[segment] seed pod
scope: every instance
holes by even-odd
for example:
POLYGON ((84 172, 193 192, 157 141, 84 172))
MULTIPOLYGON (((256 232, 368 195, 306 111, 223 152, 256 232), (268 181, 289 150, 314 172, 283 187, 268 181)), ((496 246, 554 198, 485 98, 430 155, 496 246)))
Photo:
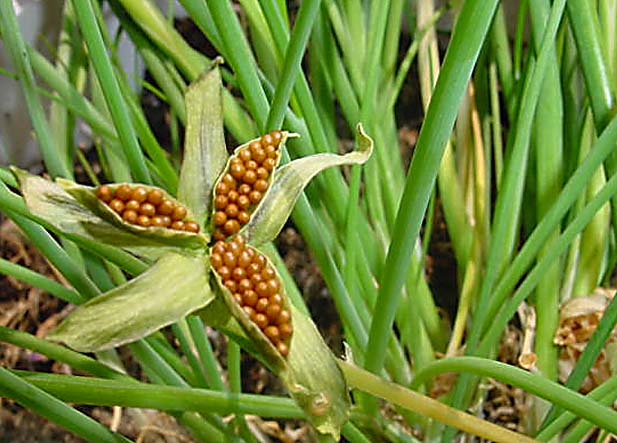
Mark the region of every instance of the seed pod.
POLYGON ((191 219, 186 207, 168 197, 159 189, 138 185, 123 184, 117 185, 111 184, 99 186, 96 191, 96 196, 98 200, 113 210, 123 222, 134 226, 162 228, 193 233, 198 233, 200 229, 199 224, 191 219))
POLYGON ((215 186, 212 221, 214 228, 214 238, 220 240, 235 234, 250 221, 250 215, 255 210, 270 186, 272 179, 271 173, 280 160, 280 148, 288 136, 286 131, 274 131, 238 147, 228 161, 226 166, 215 186))
POLYGON ((228 242, 218 241, 213 247, 210 254, 210 261, 212 268, 223 283, 222 286, 233 296, 229 298, 242 309, 237 312, 244 312, 246 316, 269 341, 276 350, 285 358, 288 354, 293 331, 290 313, 278 274, 266 257, 250 246, 246 244, 242 236, 237 236, 228 242), (250 268, 251 276, 247 276, 250 268))

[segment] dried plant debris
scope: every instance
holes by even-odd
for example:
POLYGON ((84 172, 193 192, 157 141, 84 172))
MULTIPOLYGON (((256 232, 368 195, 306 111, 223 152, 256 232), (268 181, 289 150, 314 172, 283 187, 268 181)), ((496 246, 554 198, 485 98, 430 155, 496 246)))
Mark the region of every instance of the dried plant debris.
POLYGON ((529 411, 529 398, 523 390, 497 381, 493 379, 488 379, 488 390, 487 397, 483 405, 483 409, 489 421, 500 425, 517 432, 525 433, 525 418, 529 411))
MULTIPOLYGON (((560 381, 565 382, 599 323, 605 310, 615 293, 614 289, 597 288, 591 295, 573 298, 564 303, 561 309, 559 326, 554 341, 556 345, 560 346, 559 375, 560 381)), ((586 393, 590 391, 608 379, 611 375, 616 373, 617 330, 613 330, 600 354, 582 385, 580 391, 586 393)))

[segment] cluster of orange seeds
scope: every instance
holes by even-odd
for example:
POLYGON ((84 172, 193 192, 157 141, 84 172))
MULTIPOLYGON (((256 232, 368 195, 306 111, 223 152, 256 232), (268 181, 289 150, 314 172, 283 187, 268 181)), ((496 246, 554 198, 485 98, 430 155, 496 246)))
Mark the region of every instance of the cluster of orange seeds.
POLYGON ((114 189, 107 185, 99 186, 96 191, 97 198, 104 202, 113 210, 120 215, 125 222, 145 227, 162 227, 180 231, 198 233, 200 228, 197 222, 186 219, 187 209, 183 206, 165 198, 162 192, 157 189, 148 189, 143 186, 132 186, 123 184, 114 189))
POLYGON ((213 236, 215 240, 222 240, 229 236, 236 234, 250 219, 250 215, 255 206, 260 202, 270 183, 269 178, 277 162, 279 153, 278 151, 283 135, 281 131, 274 131, 252 142, 230 159, 228 169, 221 178, 215 190, 214 206, 215 210, 213 221, 215 228, 213 236))
POLYGON ((284 308, 283 297, 281 290, 281 284, 275 271, 270 265, 265 256, 246 244, 242 236, 238 236, 229 242, 219 241, 213 246, 210 258, 211 265, 220 277, 225 287, 232 293, 234 298, 249 317, 269 339, 283 357, 289 353, 289 340, 292 334, 291 317, 290 311, 284 308))

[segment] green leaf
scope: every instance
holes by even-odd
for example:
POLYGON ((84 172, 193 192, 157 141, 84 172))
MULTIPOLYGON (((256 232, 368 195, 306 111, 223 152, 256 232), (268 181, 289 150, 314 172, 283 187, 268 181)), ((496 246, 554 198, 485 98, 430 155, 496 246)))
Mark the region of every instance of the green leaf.
POLYGON ((161 258, 150 270, 125 284, 114 289, 80 306, 73 312, 53 331, 45 337, 54 341, 63 342, 71 348, 84 352, 98 351, 115 347, 134 341, 177 321, 188 314, 205 306, 215 298, 208 283, 208 263, 204 256, 189 257, 170 253, 161 258))
POLYGON ((342 155, 326 153, 314 155, 292 161, 279 169, 273 174, 273 180, 266 194, 249 221, 243 230, 243 234, 248 238, 248 242, 254 245, 259 245, 273 240, 278 234, 289 217, 300 194, 309 181, 318 173, 330 167, 348 164, 364 164, 371 155, 373 147, 373 140, 365 134, 360 123, 357 128, 359 150, 342 155))
POLYGON ((217 67, 220 59, 214 61, 214 67, 205 73, 189 86, 185 96, 185 100, 187 120, 184 155, 179 182, 178 196, 191 210, 202 227, 206 226, 212 200, 211 194, 214 184, 224 167, 228 158, 224 137, 223 124, 221 90, 222 86, 220 73, 217 67))
POLYGON ((145 228, 126 224, 110 209, 96 198, 93 188, 82 186, 66 180, 60 180, 63 186, 13 167, 13 172, 17 178, 28 209, 35 215, 45 220, 59 231, 76 235, 119 247, 139 256, 154 261, 167 252, 185 253, 203 248, 207 241, 205 236, 159 228, 145 228))

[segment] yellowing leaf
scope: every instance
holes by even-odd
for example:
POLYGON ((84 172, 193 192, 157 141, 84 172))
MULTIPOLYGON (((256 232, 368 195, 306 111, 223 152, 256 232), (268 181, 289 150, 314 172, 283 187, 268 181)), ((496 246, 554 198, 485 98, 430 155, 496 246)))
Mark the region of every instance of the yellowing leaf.
POLYGON ((222 85, 219 70, 215 66, 190 85, 185 97, 187 120, 184 155, 178 187, 178 198, 190 208, 199 223, 202 227, 206 225, 206 218, 209 214, 212 199, 211 195, 214 184, 224 167, 228 157, 224 139, 221 91, 222 85))
POLYGON ((146 272, 129 282, 93 299, 77 308, 53 331, 46 337, 51 340, 63 342, 73 349, 89 352, 113 348, 136 340, 177 321, 188 314, 202 308, 212 301, 214 297, 208 282, 208 264, 203 256, 189 257, 177 254, 167 254, 146 272))

